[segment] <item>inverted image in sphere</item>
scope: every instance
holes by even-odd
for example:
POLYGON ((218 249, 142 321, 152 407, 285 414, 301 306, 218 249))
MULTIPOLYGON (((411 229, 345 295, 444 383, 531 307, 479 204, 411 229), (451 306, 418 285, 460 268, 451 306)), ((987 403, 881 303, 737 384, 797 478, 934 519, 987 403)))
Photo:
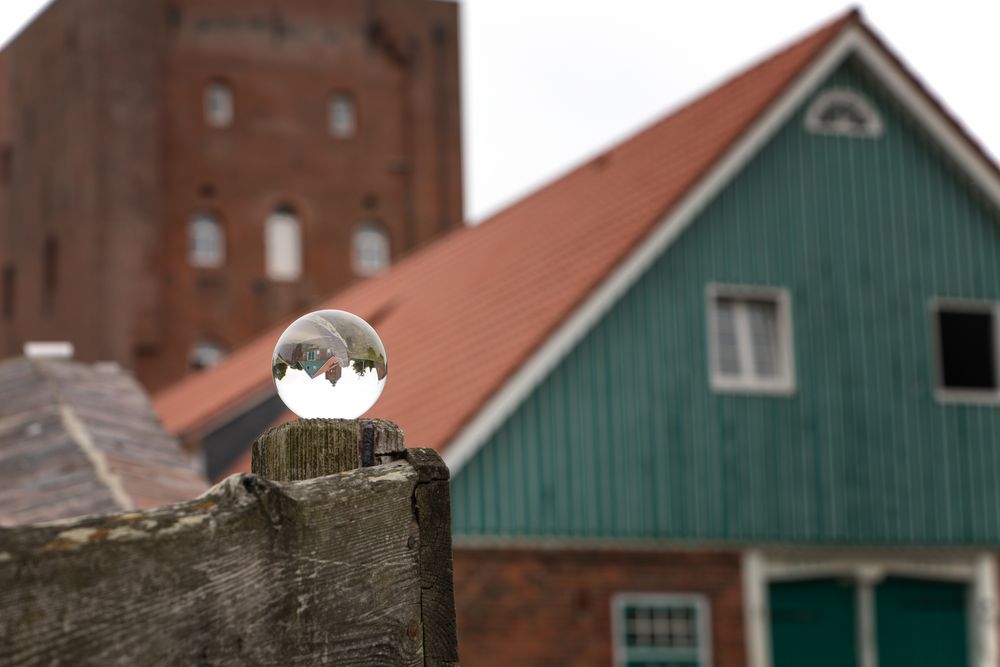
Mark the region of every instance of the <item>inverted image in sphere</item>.
POLYGON ((361 318, 349 312, 337 310, 321 310, 304 315, 290 325, 279 338, 272 357, 272 376, 278 394, 287 407, 301 418, 357 418, 373 406, 384 389, 387 373, 387 358, 382 342, 373 328, 361 318))

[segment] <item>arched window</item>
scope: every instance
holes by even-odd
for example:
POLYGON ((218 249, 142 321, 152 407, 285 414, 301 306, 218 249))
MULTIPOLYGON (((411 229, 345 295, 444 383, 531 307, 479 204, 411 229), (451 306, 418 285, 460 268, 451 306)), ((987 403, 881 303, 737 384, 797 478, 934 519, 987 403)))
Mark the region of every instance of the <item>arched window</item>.
POLYGON ((349 93, 342 92, 334 94, 331 98, 329 108, 329 130, 332 136, 339 138, 346 138, 354 135, 356 128, 356 107, 354 97, 349 93))
POLYGON ((193 266, 205 268, 219 267, 223 264, 225 256, 225 240, 222 226, 212 214, 205 212, 201 212, 194 215, 189 222, 189 261, 193 266))
POLYGON ((286 205, 276 208, 267 220, 265 230, 265 253, 266 273, 270 279, 280 281, 290 281, 298 279, 302 272, 302 235, 301 224, 294 210, 286 205))
POLYGON ((204 91, 204 118, 207 125, 211 127, 226 127, 232 123, 234 115, 234 106, 233 93, 230 85, 223 81, 215 80, 206 84, 204 91))
POLYGON ((207 339, 202 339, 195 344, 191 351, 189 360, 191 368, 195 370, 199 370, 213 366, 219 363, 225 355, 225 348, 219 343, 213 340, 207 339))
POLYGON ((808 130, 815 133, 874 138, 881 135, 883 128, 881 118, 873 106, 865 97, 853 90, 841 88, 834 88, 821 93, 808 108, 805 119, 805 125, 808 130))
POLYGON ((369 276, 379 273, 389 267, 391 259, 389 237, 387 233, 381 225, 373 222, 366 222, 361 224, 355 229, 352 241, 352 266, 355 273, 360 276, 369 276))

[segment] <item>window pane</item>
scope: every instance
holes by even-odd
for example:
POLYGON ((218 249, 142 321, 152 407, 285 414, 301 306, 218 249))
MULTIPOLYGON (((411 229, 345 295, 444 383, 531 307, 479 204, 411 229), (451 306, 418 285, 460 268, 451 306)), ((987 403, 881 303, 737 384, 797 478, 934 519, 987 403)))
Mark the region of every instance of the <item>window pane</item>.
POLYGON ((619 608, 621 633, 616 638, 620 648, 619 655, 625 660, 615 664, 642 665, 700 665, 704 656, 706 637, 699 637, 701 608, 695 602, 664 596, 663 600, 636 600, 619 608))
POLYGON ((372 223, 365 223, 358 227, 353 236, 352 262, 355 273, 362 276, 368 276, 376 274, 388 268, 390 261, 389 239, 387 234, 379 225, 372 223))
POLYGON ((223 127, 229 125, 233 119, 233 96, 230 86, 223 82, 216 81, 206 85, 204 93, 204 114, 206 124, 213 127, 223 127))
POLYGON ((216 267, 221 265, 224 259, 225 249, 225 242, 221 226, 211 214, 202 213, 194 216, 189 224, 189 260, 192 265, 200 267, 216 267))
POLYGON ((225 355, 225 350, 221 345, 215 342, 203 340, 197 343, 192 349, 190 357, 190 364, 193 369, 197 370, 210 367, 219 363, 225 355))
POLYGON ((333 96, 330 103, 330 115, 329 119, 330 131, 333 136, 341 138, 352 136, 356 128, 356 116, 354 99, 352 95, 345 93, 340 93, 333 96))
POLYGON ((272 214, 267 223, 265 234, 265 258, 267 275, 274 280, 295 280, 300 277, 302 270, 302 250, 301 227, 297 216, 289 209, 282 208, 272 214))
POLYGON ((940 354, 943 386, 947 388, 983 390, 997 389, 993 315, 989 312, 976 312, 948 311, 941 310, 938 315, 940 354))
POLYGON ((777 315, 777 304, 773 301, 753 300, 746 302, 754 364, 754 369, 757 376, 763 378, 773 378, 779 376, 779 349, 777 315))
POLYGON ((717 298, 716 303, 716 356, 719 374, 737 377, 741 374, 741 369, 737 339, 735 319, 736 304, 734 300, 725 298, 717 298))

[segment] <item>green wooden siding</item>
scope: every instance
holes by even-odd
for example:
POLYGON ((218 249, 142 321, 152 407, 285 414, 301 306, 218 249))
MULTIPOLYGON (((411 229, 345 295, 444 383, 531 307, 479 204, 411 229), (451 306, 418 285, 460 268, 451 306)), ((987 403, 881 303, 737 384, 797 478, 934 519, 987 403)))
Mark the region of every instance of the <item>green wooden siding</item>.
POLYGON ((457 535, 586 537, 892 544, 1000 543, 1000 407, 936 403, 929 298, 937 296, 1000 300, 1000 218, 859 67, 848 62, 827 83, 848 86, 866 93, 883 115, 885 134, 876 140, 821 136, 803 131, 801 110, 771 141, 512 414, 458 474, 453 482, 454 526, 457 535), (789 397, 713 393, 709 386, 705 287, 712 282, 786 287, 791 295, 797 390, 789 397))

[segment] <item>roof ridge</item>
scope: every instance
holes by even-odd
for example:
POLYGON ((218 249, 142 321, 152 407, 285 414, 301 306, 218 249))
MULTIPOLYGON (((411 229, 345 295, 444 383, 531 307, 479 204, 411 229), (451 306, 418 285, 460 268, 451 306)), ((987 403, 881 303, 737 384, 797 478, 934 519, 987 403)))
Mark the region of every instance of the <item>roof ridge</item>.
POLYGON ((591 167, 595 162, 610 157, 614 152, 640 140, 645 136, 710 95, 747 77, 779 59, 793 49, 802 46, 804 42, 824 34, 826 38, 816 45, 816 51, 821 50, 843 28, 851 23, 864 21, 859 7, 853 6, 849 10, 823 22, 776 47, 769 49, 754 60, 750 65, 741 67, 706 84, 655 117, 641 124, 631 131, 618 138, 610 140, 603 146, 581 157, 571 165, 537 185, 516 196, 477 223, 468 227, 475 229, 490 223, 542 191, 553 186, 579 172, 591 167))
POLYGON ((59 385, 50 374, 45 363, 38 360, 30 360, 42 380, 52 393, 62 423, 66 433, 77 445, 94 469, 95 475, 107 488, 113 500, 123 511, 133 509, 135 505, 126 490, 122 479, 113 469, 108 457, 97 445, 87 427, 85 421, 77 412, 75 407, 66 398, 59 385))

